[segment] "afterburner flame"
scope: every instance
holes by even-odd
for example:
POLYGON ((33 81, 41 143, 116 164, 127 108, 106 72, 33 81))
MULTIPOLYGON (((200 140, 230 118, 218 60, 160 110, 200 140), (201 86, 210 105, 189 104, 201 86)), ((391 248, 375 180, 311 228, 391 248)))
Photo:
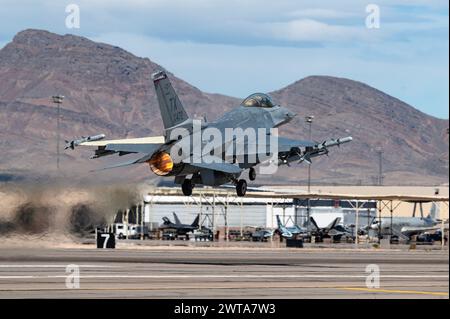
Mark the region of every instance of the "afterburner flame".
POLYGON ((174 166, 173 160, 172 159, 168 153, 164 152, 161 152, 154 154, 148 162, 152 171, 153 172, 157 175, 162 176, 169 174, 172 170, 174 166))

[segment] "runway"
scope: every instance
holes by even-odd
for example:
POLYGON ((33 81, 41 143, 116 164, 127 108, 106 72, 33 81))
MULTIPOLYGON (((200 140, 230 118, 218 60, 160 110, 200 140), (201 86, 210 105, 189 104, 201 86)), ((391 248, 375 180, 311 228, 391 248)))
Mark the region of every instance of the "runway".
POLYGON ((0 248, 0 298, 7 298, 444 298, 449 299, 449 251, 404 250, 304 249, 215 248, 175 247, 121 248, 113 250, 99 250, 92 247, 61 249, 45 248, 0 248), (366 266, 373 264, 380 268, 380 283, 378 288, 369 288, 365 285, 368 274, 366 266), (67 265, 76 265, 79 270, 79 288, 67 288, 66 283, 74 268, 67 269, 67 265))

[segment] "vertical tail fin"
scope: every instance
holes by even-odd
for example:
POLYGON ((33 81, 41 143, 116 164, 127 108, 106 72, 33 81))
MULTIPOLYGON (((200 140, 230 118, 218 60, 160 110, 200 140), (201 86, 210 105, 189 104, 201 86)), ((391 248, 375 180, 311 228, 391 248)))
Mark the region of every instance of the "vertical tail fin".
POLYGON ((433 220, 439 219, 439 208, 435 202, 432 202, 432 204, 428 218, 432 219, 433 220))
POLYGON ((312 223, 316 230, 320 230, 320 229, 314 218, 311 216, 310 217, 310 222, 312 223))
POLYGON ((279 229, 283 228, 283 225, 280 219, 279 215, 276 215, 277 223, 279 229))
POLYGON ((177 125, 185 121, 189 118, 181 103, 166 74, 164 71, 159 71, 151 75, 153 80, 156 92, 161 114, 163 122, 164 128, 167 129, 177 125))
POLYGON ((175 224, 181 224, 181 222, 178 217, 176 213, 174 212, 173 211, 173 215, 175 222, 175 224))
POLYGON ((326 228, 329 230, 333 229, 340 223, 341 219, 342 218, 338 217, 334 219, 326 228))
POLYGON ((194 227, 198 227, 199 225, 199 221, 200 215, 197 215, 196 219, 194 221, 191 226, 194 227))

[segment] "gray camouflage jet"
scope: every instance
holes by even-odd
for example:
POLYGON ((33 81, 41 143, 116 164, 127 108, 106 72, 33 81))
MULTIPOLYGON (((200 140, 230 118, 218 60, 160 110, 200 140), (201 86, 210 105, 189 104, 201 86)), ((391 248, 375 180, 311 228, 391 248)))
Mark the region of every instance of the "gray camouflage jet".
POLYGON ((315 220, 311 215, 310 219, 311 225, 311 231, 310 229, 311 234, 321 240, 324 238, 331 238, 336 241, 340 240, 342 236, 350 236, 352 235, 344 226, 340 225, 341 219, 340 217, 335 218, 328 226, 324 227, 319 227, 315 220))
POLYGON ((184 195, 190 196, 195 185, 217 186, 229 183, 235 185, 237 196, 245 196, 247 189, 247 181, 239 178, 245 169, 249 171, 249 179, 253 181, 256 177, 256 166, 260 164, 260 173, 266 174, 271 168, 289 164, 295 161, 299 163, 304 162, 311 164, 311 159, 328 153, 328 148, 352 141, 351 137, 332 139, 319 143, 311 141, 295 140, 277 136, 274 129, 292 120, 295 114, 283 107, 275 104, 267 94, 256 93, 249 96, 238 106, 215 121, 197 120, 190 119, 164 71, 159 71, 152 75, 164 128, 163 136, 113 140, 103 140, 103 135, 96 135, 94 139, 88 137, 67 142, 67 148, 71 149, 81 146, 90 146, 97 147, 93 159, 113 154, 124 155, 132 153, 143 154, 140 158, 107 167, 112 168, 144 163, 148 164, 152 172, 160 176, 174 176, 176 184, 180 184, 184 195))
POLYGON ((278 229, 277 227, 277 230, 283 238, 292 238, 300 234, 307 234, 307 230, 308 229, 304 228, 299 227, 301 226, 295 225, 288 227, 286 225, 282 223, 279 215, 276 215, 278 229))
POLYGON ((172 229, 176 230, 179 235, 184 235, 189 232, 191 232, 199 228, 200 215, 197 215, 193 223, 189 225, 190 224, 183 224, 179 219, 176 213, 174 211, 173 214, 175 222, 171 222, 169 218, 165 217, 161 218, 163 219, 163 223, 160 227, 160 229, 172 229))

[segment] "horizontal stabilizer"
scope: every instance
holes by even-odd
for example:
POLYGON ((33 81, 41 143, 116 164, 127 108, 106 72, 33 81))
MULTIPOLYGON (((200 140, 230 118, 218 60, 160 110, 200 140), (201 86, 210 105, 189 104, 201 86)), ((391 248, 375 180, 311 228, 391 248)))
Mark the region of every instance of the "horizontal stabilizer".
POLYGON ((152 153, 156 151, 162 144, 108 144, 105 146, 105 150, 110 151, 120 152, 135 153, 152 153))
POLYGON ((200 168, 223 172, 230 174, 237 174, 242 172, 241 168, 233 164, 224 161, 217 157, 209 156, 205 156, 200 159, 186 158, 183 162, 195 167, 200 168))
POLYGON ((104 167, 99 169, 93 170, 91 171, 97 171, 109 169, 122 167, 131 165, 136 164, 138 164, 146 162, 151 158, 152 154, 148 154, 138 159, 134 159, 129 161, 116 164, 113 164, 109 166, 104 167))
POLYGON ((115 164, 98 169, 92 170, 90 171, 92 172, 104 170, 109 169, 122 167, 131 165, 136 164, 136 160, 134 160, 130 161, 121 163, 115 164))

